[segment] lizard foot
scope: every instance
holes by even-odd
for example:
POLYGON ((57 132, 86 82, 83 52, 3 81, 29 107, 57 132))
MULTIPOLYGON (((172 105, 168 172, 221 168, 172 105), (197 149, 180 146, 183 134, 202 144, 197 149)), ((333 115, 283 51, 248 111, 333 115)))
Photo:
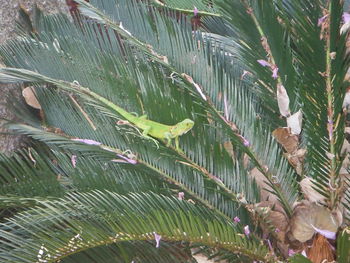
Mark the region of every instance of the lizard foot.
POLYGON ((146 137, 146 138, 151 140, 156 144, 157 148, 158 150, 159 148, 159 142, 155 139, 149 136, 146 137))

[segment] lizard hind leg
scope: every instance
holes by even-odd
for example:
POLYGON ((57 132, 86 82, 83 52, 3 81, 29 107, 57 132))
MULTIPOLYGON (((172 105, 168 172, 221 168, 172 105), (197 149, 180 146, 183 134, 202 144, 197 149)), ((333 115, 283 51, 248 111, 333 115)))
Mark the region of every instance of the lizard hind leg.
POLYGON ((149 132, 151 128, 149 125, 148 127, 143 130, 142 135, 144 137, 151 140, 156 144, 157 148, 158 150, 159 148, 159 142, 155 139, 148 135, 149 132))

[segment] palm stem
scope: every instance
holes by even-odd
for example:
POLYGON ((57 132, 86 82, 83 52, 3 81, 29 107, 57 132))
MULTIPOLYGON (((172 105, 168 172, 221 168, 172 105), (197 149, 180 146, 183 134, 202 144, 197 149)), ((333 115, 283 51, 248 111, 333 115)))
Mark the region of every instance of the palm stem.
MULTIPOLYGON (((241 253, 246 256, 254 260, 265 262, 276 262, 276 258, 268 254, 268 255, 257 254, 253 251, 243 246, 237 245, 232 242, 222 242, 218 241, 215 237, 205 236, 196 237, 192 236, 189 236, 185 233, 180 233, 176 236, 172 236, 161 232, 156 233, 161 236, 162 240, 172 242, 184 242, 199 243, 203 245, 219 249, 224 249, 231 252, 236 253, 241 253)), ((67 257, 72 255, 95 247, 102 246, 110 245, 118 242, 135 241, 154 241, 154 233, 149 233, 137 234, 120 232, 115 236, 111 236, 105 239, 87 243, 74 250, 66 246, 61 248, 59 253, 52 255, 52 260, 48 260, 45 262, 57 262, 67 257)))
MULTIPOLYGON (((252 9, 247 1, 248 0, 242 0, 243 3, 246 8, 248 15, 249 13, 260 35, 261 39, 261 41, 265 43, 266 45, 265 47, 263 44, 263 47, 267 53, 271 61, 272 65, 276 66, 276 62, 273 55, 269 45, 268 42, 268 40, 257 18, 254 13, 253 9, 252 9)), ((277 79, 277 83, 281 85, 282 85, 282 81, 280 76, 278 74, 277 79)))
POLYGON ((328 121, 327 126, 329 135, 330 153, 330 184, 331 188, 330 195, 330 205, 332 208, 336 205, 337 199, 337 192, 331 190, 338 188, 335 186, 337 177, 336 168, 337 170, 336 163, 335 141, 334 138, 334 107, 333 102, 334 104, 334 99, 332 83, 332 72, 331 49, 331 35, 330 29, 332 21, 332 17, 333 1, 329 1, 329 8, 328 13, 330 14, 329 23, 329 31, 326 37, 326 81, 327 101, 327 105, 328 121))
MULTIPOLYGON (((194 14, 194 10, 179 8, 175 7, 171 7, 157 0, 153 0, 152 3, 156 6, 163 8, 167 8, 171 10, 177 11, 182 13, 192 15, 194 14)), ((198 10, 197 13, 197 15, 202 16, 210 16, 221 17, 221 14, 210 12, 198 10)))

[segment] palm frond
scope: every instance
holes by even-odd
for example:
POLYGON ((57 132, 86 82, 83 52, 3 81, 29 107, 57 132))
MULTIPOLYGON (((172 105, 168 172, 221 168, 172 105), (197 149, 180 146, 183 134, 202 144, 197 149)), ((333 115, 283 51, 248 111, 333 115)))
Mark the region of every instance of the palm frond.
MULTIPOLYGON (((151 154, 148 149, 147 156, 138 156, 135 160, 135 164, 123 164, 134 166, 142 170, 148 174, 153 176, 157 175, 165 181, 170 182, 190 195, 203 204, 211 208, 217 207, 221 212, 225 214, 230 218, 240 215, 244 221, 248 219, 246 212, 239 207, 236 199, 231 199, 235 196, 229 195, 218 187, 218 183, 216 179, 206 180, 197 168, 189 166, 184 159, 182 163, 177 159, 173 160, 171 156, 163 155, 161 164, 151 154)), ((118 158, 118 154, 122 154, 122 151, 106 145, 91 145, 76 141, 58 134, 48 132, 25 125, 14 124, 8 126, 10 129, 15 130, 19 133, 26 134, 37 140, 47 143, 52 147, 58 147, 74 153, 79 153, 86 157, 93 158, 100 161, 105 168, 105 163, 115 163, 118 158)), ((237 187, 237 192, 242 192, 247 193, 246 198, 250 201, 255 200, 256 195, 250 193, 254 190, 242 171, 237 170, 239 173, 232 177, 233 170, 226 170, 230 177, 227 181, 229 187, 237 187)), ((228 161, 231 159, 226 157, 228 161)), ((219 185, 223 185, 221 181, 219 185)))
POLYGON ((291 258, 290 258, 289 262, 294 263, 312 263, 308 258, 303 255, 299 254, 296 255, 291 258))
POLYGON ((349 241, 350 237, 349 232, 349 228, 344 228, 346 229, 342 230, 338 237, 337 242, 337 248, 338 246, 337 253, 337 262, 342 263, 348 262, 350 259, 350 245, 349 241))
MULTIPOLYGON (((338 200, 332 192, 329 196, 328 189, 329 181, 336 182, 340 181, 337 175, 341 165, 341 159, 340 152, 343 141, 344 118, 342 107, 346 86, 343 82, 345 73, 348 68, 348 59, 345 53, 345 34, 340 35, 339 31, 341 24, 342 4, 338 1, 334 1, 328 6, 317 1, 282 1, 278 2, 264 1, 240 1, 236 3, 220 3, 224 14, 232 24, 225 23, 226 31, 234 41, 238 42, 237 39, 245 44, 238 44, 240 59, 257 75, 267 100, 274 96, 277 84, 284 85, 291 101, 291 113, 296 112, 299 108, 303 111, 304 121, 301 147, 307 147, 308 151, 305 161, 305 174, 316 179, 316 186, 319 192, 333 200, 338 200), (275 82, 267 73, 271 74, 270 70, 260 66, 256 61, 257 54, 261 54, 260 59, 266 59, 269 63, 278 68, 278 77, 275 82), (330 28, 325 28, 317 25, 319 18, 326 17, 330 20, 330 28), (327 156, 335 156, 331 161, 327 156)), ((208 18, 209 24, 212 19, 208 18)))
POLYGON ((131 194, 126 196, 118 195, 112 192, 94 192, 83 194, 70 194, 66 197, 57 201, 42 202, 40 206, 19 214, 7 222, 1 225, 2 238, 0 242, 4 245, 0 250, 0 258, 8 262, 16 262, 20 257, 23 262, 32 262, 39 259, 50 261, 56 261, 81 251, 100 246, 124 241, 143 240, 154 240, 156 235, 161 235, 161 241, 184 241, 200 243, 231 251, 235 253, 242 252, 253 259, 266 260, 267 249, 261 245, 258 239, 253 235, 248 238, 240 233, 240 228, 224 218, 216 215, 209 210, 194 206, 186 202, 153 194, 131 194))
POLYGON ((192 262, 189 250, 185 252, 182 250, 184 246, 178 243, 173 242, 171 243, 162 242, 162 247, 156 248, 152 242, 135 241, 131 242, 125 241, 127 242, 121 242, 107 246, 101 246, 83 251, 63 259, 62 262, 67 263, 81 262, 92 263, 98 262, 111 263, 135 262, 156 263, 175 263, 180 261, 185 263, 192 262))
POLYGON ((330 182, 334 183, 339 180, 337 173, 341 165, 341 157, 340 153, 343 142, 344 118, 342 106, 346 87, 343 82, 349 62, 345 52, 345 35, 340 35, 339 30, 341 25, 342 5, 339 1, 332 1, 329 6, 323 6, 317 1, 301 1, 293 2, 285 1, 284 14, 290 22, 286 24, 290 31, 293 44, 295 48, 295 65, 298 69, 301 81, 299 85, 305 120, 303 127, 303 144, 309 146, 305 162, 307 175, 315 178, 318 182, 317 187, 319 192, 331 199, 334 206, 334 195, 327 190, 330 182), (324 29, 322 24, 318 24, 319 19, 327 14, 330 21, 330 28, 324 29), (337 57, 331 58, 333 52, 337 57), (325 15, 321 10, 327 10, 325 15), (329 159, 332 155, 336 156, 329 159))
MULTIPOLYGON (((278 13, 274 2, 270 1, 260 1, 250 4, 250 1, 238 1, 234 4, 223 1, 220 5, 228 22, 231 22, 225 24, 232 33, 230 35, 230 40, 237 44, 242 62, 248 71, 252 72, 258 79, 259 84, 256 88, 263 100, 267 104, 271 104, 271 97, 276 97, 276 84, 279 82, 284 85, 291 100, 291 110, 294 112, 298 110, 298 88, 296 74, 296 70, 293 65, 290 42, 288 33, 278 20, 278 13), (256 61, 260 59, 269 61, 278 67, 279 79, 274 80, 270 69, 262 66, 256 61)), ((278 115, 277 101, 273 100, 273 107, 278 115)))
POLYGON ((31 148, 30 150, 20 152, 9 157, 3 154, 0 155, 0 195, 11 195, 9 194, 18 195, 24 197, 35 197, 42 196, 40 197, 54 196, 58 197, 63 195, 64 191, 57 179, 57 175, 50 165, 46 162, 48 161, 31 148))
POLYGON ((344 207, 344 216, 347 221, 349 221, 350 219, 350 182, 348 178, 345 178, 344 180, 343 178, 344 190, 345 188, 344 192, 342 200, 341 200, 344 207))
MULTIPOLYGON (((174 186, 171 188, 163 181, 157 177, 152 176, 148 173, 126 168, 115 162, 107 162, 98 158, 98 154, 91 157, 85 156, 74 150, 70 154, 68 150, 64 153, 57 151, 43 151, 43 149, 38 153, 33 148, 28 151, 24 151, 17 153, 10 157, 2 155, 0 163, 1 187, 0 208, 30 207, 36 205, 46 199, 52 200, 63 195, 68 192, 77 191, 84 192, 93 189, 103 189, 125 194, 131 192, 140 192, 151 191, 155 193, 170 194, 176 193, 180 190, 174 186), (72 159, 74 157, 74 164, 72 159)), ((42 144, 37 147, 42 149, 42 144)))

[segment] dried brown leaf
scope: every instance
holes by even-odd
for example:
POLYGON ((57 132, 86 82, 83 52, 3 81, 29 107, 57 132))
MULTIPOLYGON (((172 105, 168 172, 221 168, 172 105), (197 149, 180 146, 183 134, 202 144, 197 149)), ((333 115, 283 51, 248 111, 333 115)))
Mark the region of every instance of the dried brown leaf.
POLYGON ((223 146, 224 148, 230 156, 231 156, 234 160, 235 156, 233 145, 230 141, 227 141, 223 143, 223 146))
POLYGON ((341 223, 335 217, 328 209, 322 206, 304 200, 294 208, 293 214, 290 225, 290 230, 292 234, 295 239, 301 242, 305 242, 311 239, 316 232, 314 228, 320 229, 325 231, 336 232, 341 223))
POLYGON ((268 184, 264 175, 256 168, 255 168, 251 170, 249 174, 256 182, 260 189, 260 196, 261 201, 269 201, 276 205, 280 205, 280 204, 276 196, 271 193, 270 191, 274 191, 273 190, 268 184))
POLYGON ((291 134, 298 135, 301 133, 302 121, 302 113, 300 109, 299 111, 295 113, 287 118, 287 124, 288 126, 291 130, 291 134))
POLYGON ((286 117, 290 115, 289 106, 289 97, 286 90, 283 85, 279 84, 277 86, 277 100, 280 113, 282 116, 286 117))
POLYGON ((23 89, 22 94, 27 104, 32 107, 36 109, 41 109, 41 106, 36 97, 34 88, 30 86, 31 87, 25 87, 27 88, 23 89))
POLYGON ((291 154, 287 153, 285 155, 289 162, 295 169, 297 173, 297 174, 302 175, 303 167, 303 163, 306 152, 307 152, 306 149, 298 149, 298 150, 292 153, 291 154))
POLYGON ((344 98, 342 107, 344 108, 349 106, 350 104, 350 91, 349 89, 346 93, 344 98))
MULTIPOLYGON (((280 241, 284 242, 285 238, 286 231, 288 230, 289 222, 289 221, 282 207, 278 204, 274 204, 273 202, 269 201, 264 201, 254 205, 256 210, 260 210, 260 212, 266 213, 267 217, 266 217, 271 225, 275 228, 277 237, 280 241)), ((265 229, 263 226, 263 230, 265 229)))
POLYGON ((296 151, 298 148, 299 140, 297 135, 295 135, 291 134, 291 132, 290 128, 286 127, 282 127, 284 128, 278 128, 274 130, 272 134, 275 138, 283 147, 288 153, 292 153, 296 151))
POLYGON ((326 198, 315 190, 314 191, 314 186, 313 179, 309 177, 305 177, 300 183, 300 186, 305 199, 309 201, 314 203, 325 204, 326 200, 326 198))
POLYGON ((328 240, 323 236, 319 234, 317 234, 313 241, 312 245, 308 248, 306 252, 308 259, 310 259, 313 263, 317 263, 334 262, 335 258, 334 251, 333 253, 332 247, 328 240))

